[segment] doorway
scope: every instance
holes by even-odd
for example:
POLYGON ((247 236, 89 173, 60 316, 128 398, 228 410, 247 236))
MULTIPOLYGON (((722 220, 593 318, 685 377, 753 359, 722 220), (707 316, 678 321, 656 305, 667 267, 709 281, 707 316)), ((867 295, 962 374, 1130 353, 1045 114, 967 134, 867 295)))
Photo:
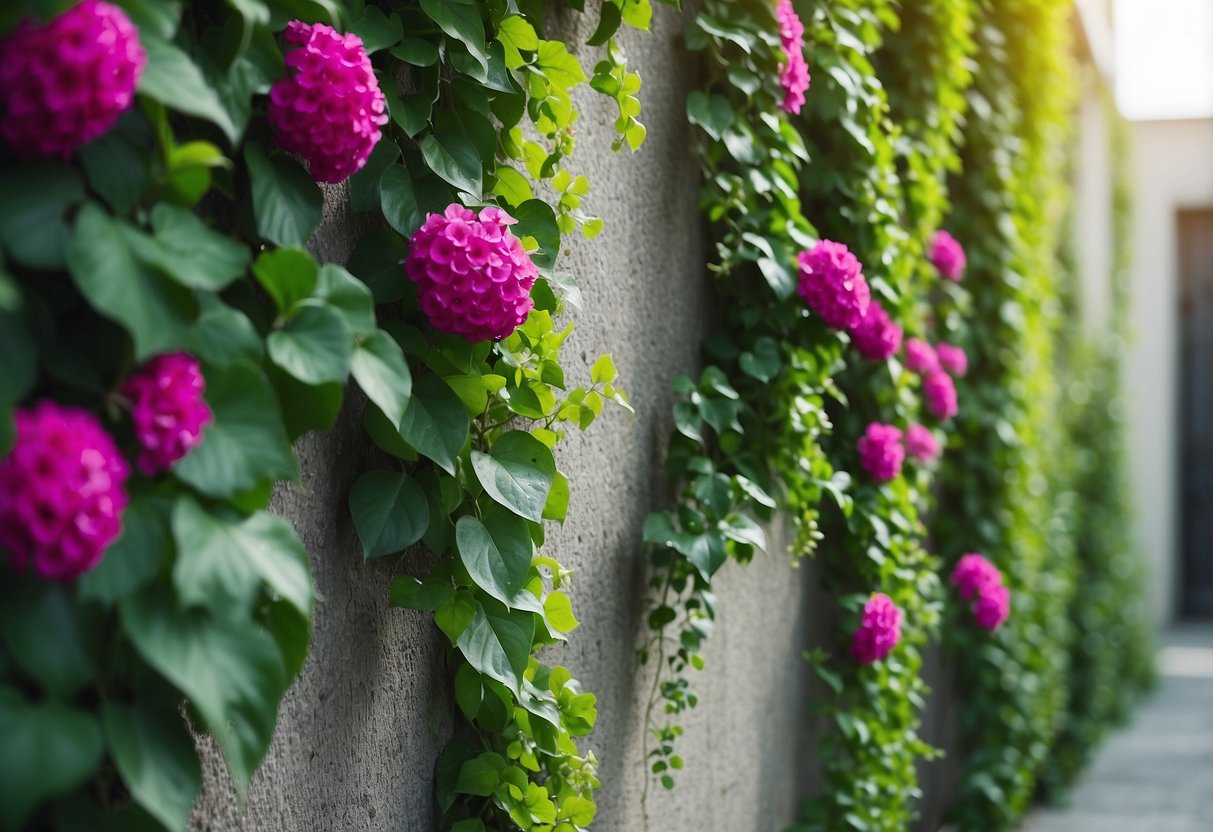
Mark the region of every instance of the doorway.
POLYGON ((1187 616, 1213 617, 1213 210, 1180 211, 1178 218, 1180 282, 1180 486, 1181 613, 1187 616))

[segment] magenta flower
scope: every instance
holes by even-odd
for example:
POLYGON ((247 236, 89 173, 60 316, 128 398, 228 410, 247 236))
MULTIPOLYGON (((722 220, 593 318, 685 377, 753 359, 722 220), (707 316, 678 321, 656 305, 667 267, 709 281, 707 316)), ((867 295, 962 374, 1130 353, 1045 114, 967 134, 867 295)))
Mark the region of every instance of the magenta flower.
POLYGON ((508 229, 515 220, 499 208, 486 207, 477 214, 457 204, 451 204, 442 215, 430 214, 411 240, 411 250, 405 264, 407 273, 416 285, 421 308, 432 325, 440 331, 461 336, 471 343, 505 338, 525 321, 534 304, 529 293, 539 272, 519 240, 508 229))
POLYGON ((862 273, 862 265, 844 244, 821 239, 810 251, 801 252, 798 258, 799 269, 798 292, 814 312, 821 316, 828 327, 837 330, 853 329, 863 319, 870 305, 869 287, 862 273))
POLYGON ((980 594, 973 602, 971 607, 976 623, 981 627, 988 630, 994 630, 1001 626, 1009 617, 1010 609, 1010 591, 1006 586, 998 585, 980 594))
POLYGON ((868 474, 879 483, 889 482, 899 474, 905 457, 905 450, 901 443, 901 431, 893 426, 874 422, 868 425, 864 436, 859 439, 857 445, 861 465, 868 474))
POLYGON ((940 367, 954 377, 962 377, 967 373, 968 367, 967 355, 963 348, 958 347, 945 343, 941 343, 935 346, 936 353, 940 367))
POLYGON ((105 133, 133 103, 136 88, 147 61, 137 30, 123 10, 103 0, 84 0, 44 25, 25 20, 0 43, 0 110, 4 111, 0 132, 8 146, 19 156, 57 156, 66 160, 80 147, 105 133))
POLYGON ((32 566, 40 576, 53 580, 71 581, 98 564, 106 548, 121 534, 121 515, 129 500, 124 486, 130 471, 113 440, 91 413, 45 400, 31 409, 18 409, 15 413, 16 438, 14 447, 0 465, 0 548, 8 551, 12 568, 21 572, 32 566))
POLYGON ((1002 586, 1002 575, 996 566, 979 553, 967 553, 960 558, 949 579, 952 584, 956 586, 963 598, 968 599, 981 594, 992 587, 1002 586))
POLYGON ((874 593, 866 603, 864 607, 859 628, 853 633, 851 649, 854 657, 860 664, 871 664, 886 657, 901 638, 900 630, 903 615, 889 596, 883 593, 874 593))
POLYGON ((192 355, 180 352, 156 356, 123 385, 122 392, 132 403, 132 415, 136 436, 143 448, 137 460, 139 470, 149 476, 167 469, 201 443, 204 428, 213 420, 212 411, 204 398, 205 382, 199 363, 192 355))
POLYGON ((939 421, 948 421, 958 413, 957 393, 951 377, 942 371, 937 370, 926 375, 922 383, 924 396, 929 410, 939 421))
POLYGON ((342 35, 326 24, 307 24, 294 19, 287 26, 285 40, 296 47, 287 51, 284 58, 289 74, 270 89, 269 120, 276 129, 278 143, 284 150, 301 156, 309 162, 311 176, 318 182, 336 183, 344 180, 362 168, 382 136, 380 127, 388 121, 384 97, 361 39, 353 33, 342 35))
POLYGON ((776 7, 776 17, 779 25, 781 42, 784 58, 780 70, 780 84, 785 94, 780 106, 788 113, 799 114, 805 101, 805 94, 810 84, 810 77, 803 51, 804 27, 795 11, 791 0, 779 0, 776 7))
POLYGON ((892 321, 879 302, 871 300, 866 313, 858 324, 850 330, 852 341, 863 358, 869 361, 883 361, 895 354, 901 345, 903 334, 902 328, 892 321))
POLYGON ((916 338, 910 338, 905 343, 905 362, 907 369, 917 374, 923 375, 939 370, 939 361, 935 349, 926 341, 916 338))
POLYGON ((939 457, 941 451, 940 446, 933 433, 924 426, 915 424, 908 427, 905 434, 905 446, 907 454, 920 462, 926 463, 939 457))
POLYGON ((960 281, 966 266, 966 258, 964 250, 960 243, 946 231, 940 230, 935 234, 930 247, 930 260, 943 278, 956 282, 960 281))

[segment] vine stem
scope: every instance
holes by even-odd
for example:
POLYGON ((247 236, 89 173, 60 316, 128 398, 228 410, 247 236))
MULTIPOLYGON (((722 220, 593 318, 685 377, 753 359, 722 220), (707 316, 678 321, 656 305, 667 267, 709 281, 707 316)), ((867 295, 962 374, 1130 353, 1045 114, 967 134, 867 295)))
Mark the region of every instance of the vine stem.
MULTIPOLYGON (((645 776, 642 788, 641 800, 645 829, 648 830, 649 818, 647 801, 652 774, 649 769, 650 739, 653 730, 652 715, 658 696, 665 654, 664 624, 661 630, 652 638, 657 644, 654 678, 650 689, 645 711, 643 749, 645 776)), ((659 605, 664 607, 672 584, 673 569, 667 569, 659 605)))

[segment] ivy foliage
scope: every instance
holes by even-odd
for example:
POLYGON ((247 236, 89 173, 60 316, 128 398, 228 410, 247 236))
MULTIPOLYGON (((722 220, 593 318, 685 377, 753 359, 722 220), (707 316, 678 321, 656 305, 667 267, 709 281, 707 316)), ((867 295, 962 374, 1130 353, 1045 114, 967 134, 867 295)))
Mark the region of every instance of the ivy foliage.
MULTIPOLYGON (((0 601, 0 717, 7 739, 0 757, 0 824, 3 828, 184 829, 201 781, 192 732, 213 734, 242 795, 272 738, 280 700, 306 659, 313 601, 308 556, 289 524, 265 511, 275 484, 299 477, 292 441, 335 424, 350 378, 366 396, 366 429, 394 464, 365 474, 351 490, 350 507, 367 559, 395 554, 421 542, 439 557, 422 582, 403 574, 392 586, 393 604, 430 612, 452 645, 453 705, 467 720, 437 765, 442 828, 584 829, 594 819, 595 759, 575 743, 595 725, 594 700, 563 667, 543 665, 531 654, 577 628, 561 565, 537 553, 547 521, 564 521, 570 490, 552 452, 570 425, 585 430, 610 403, 630 409, 608 355, 596 361, 579 387, 566 381, 559 350, 573 330, 552 317, 580 301, 574 280, 557 268, 562 234, 597 235, 602 223, 581 210, 590 183, 569 169, 577 116, 570 91, 585 83, 617 103, 619 147, 642 144, 637 78, 613 36, 622 23, 646 29, 652 11, 645 0, 611 3, 594 37, 604 57, 588 70, 561 40, 544 38, 545 5, 434 0, 387 3, 269 0, 195 4, 120 2, 136 25, 148 59, 135 104, 111 130, 64 163, 0 157, 0 312, 6 379, 0 391, 0 452, 12 446, 14 407, 45 398, 93 409, 128 451, 134 444, 118 391, 129 373, 152 355, 183 349, 200 358, 213 420, 202 443, 165 476, 132 478, 123 534, 97 568, 70 586, 10 575, 0 601), (349 211, 368 216, 348 264, 320 263, 307 247, 323 218, 326 195, 299 161, 277 150, 264 116, 266 92, 285 71, 278 33, 295 17, 358 34, 371 55, 391 119, 368 164, 348 181, 349 211), (528 321, 503 342, 472 344, 428 330, 400 261, 422 219, 454 202, 479 207, 487 201, 507 208, 541 275, 528 321)), ((29 16, 48 20, 71 3, 30 1, 5 7, 1 32, 29 16)))

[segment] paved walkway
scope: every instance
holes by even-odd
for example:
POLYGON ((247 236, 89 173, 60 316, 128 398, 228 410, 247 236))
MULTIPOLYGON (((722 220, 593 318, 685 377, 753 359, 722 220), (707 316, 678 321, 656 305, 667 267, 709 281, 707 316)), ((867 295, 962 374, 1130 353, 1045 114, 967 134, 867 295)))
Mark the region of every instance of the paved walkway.
POLYGON ((1167 633, 1159 660, 1160 688, 1141 705, 1128 727, 1108 737, 1090 769, 1073 790, 1069 807, 1036 811, 1024 825, 1025 832, 1213 832, 1213 624, 1185 625, 1167 633))

